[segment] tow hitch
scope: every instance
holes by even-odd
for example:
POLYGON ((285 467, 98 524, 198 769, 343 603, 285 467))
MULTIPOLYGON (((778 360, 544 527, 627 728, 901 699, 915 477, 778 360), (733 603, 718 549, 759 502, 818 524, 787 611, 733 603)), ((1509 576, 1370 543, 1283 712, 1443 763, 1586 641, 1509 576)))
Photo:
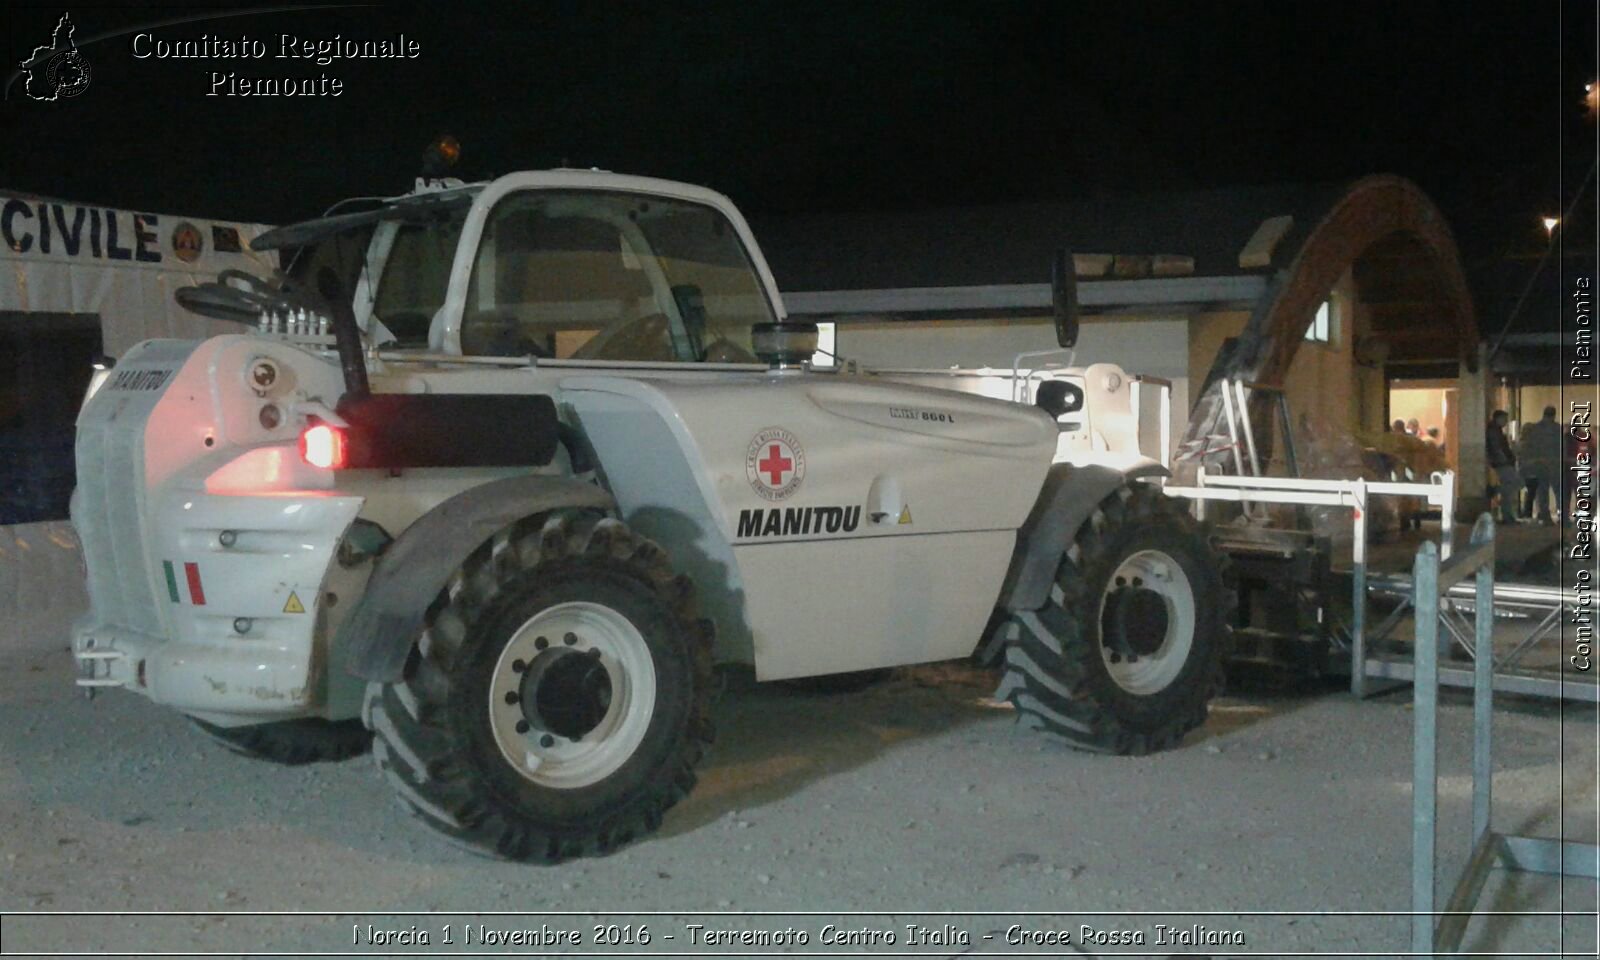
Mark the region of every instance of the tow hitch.
POLYGON ((98 650, 93 648, 93 641, 89 641, 88 646, 83 650, 75 652, 74 656, 77 661, 78 676, 75 681, 76 685, 83 689, 84 699, 93 700, 99 688, 123 686, 123 682, 111 677, 111 664, 125 656, 122 652, 114 650, 98 650))

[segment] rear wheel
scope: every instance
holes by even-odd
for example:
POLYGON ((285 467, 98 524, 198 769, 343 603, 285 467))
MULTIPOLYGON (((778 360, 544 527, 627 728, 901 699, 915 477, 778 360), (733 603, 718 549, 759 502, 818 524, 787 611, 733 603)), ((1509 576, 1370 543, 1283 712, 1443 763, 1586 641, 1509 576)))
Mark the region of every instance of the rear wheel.
POLYGON ((1213 552, 1200 526, 1179 505, 1154 488, 1134 484, 1103 500, 1060 562, 1056 585, 1045 608, 1014 616, 1005 636, 1003 677, 995 698, 1013 703, 1021 723, 1062 738, 1075 747, 1107 753, 1142 754, 1172 746, 1205 721, 1210 699, 1220 690, 1231 603, 1221 558, 1213 552))
POLYGON ((687 578, 672 575, 663 550, 611 518, 561 515, 517 527, 470 557, 430 612, 429 623, 400 683, 369 685, 366 714, 375 734, 374 757, 406 804, 428 824, 476 851, 515 860, 554 861, 590 852, 604 853, 658 827, 664 813, 694 786, 694 768, 710 739, 710 624, 693 617, 692 588, 687 578))
POLYGON ((371 745, 372 735, 359 720, 332 721, 316 718, 306 718, 237 727, 222 727, 191 717, 191 722, 205 735, 235 753, 287 765, 344 760, 366 752, 371 745))

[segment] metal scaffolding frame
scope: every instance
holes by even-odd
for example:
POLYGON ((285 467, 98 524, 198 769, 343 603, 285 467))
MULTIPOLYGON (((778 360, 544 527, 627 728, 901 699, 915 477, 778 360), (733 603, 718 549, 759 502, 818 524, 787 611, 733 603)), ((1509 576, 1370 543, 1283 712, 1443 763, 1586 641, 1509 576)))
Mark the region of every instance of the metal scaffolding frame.
MULTIPOLYGON (((1441 509, 1441 517, 1453 516, 1456 501, 1455 478, 1449 471, 1433 474, 1429 483, 1223 476, 1210 476, 1203 467, 1198 470, 1196 487, 1165 486, 1165 493, 1196 501, 1198 516, 1204 520, 1206 502, 1213 500, 1351 508, 1353 525, 1351 618, 1344 637, 1334 636, 1350 655, 1351 693, 1362 699, 1398 688, 1415 678, 1414 658, 1371 654, 1372 645, 1387 638, 1413 608, 1413 583, 1406 575, 1370 574, 1367 568, 1368 541, 1367 506, 1373 496, 1416 496, 1441 509), (1399 601, 1375 629, 1368 630, 1366 600, 1371 595, 1399 601)), ((1576 603, 1575 593, 1554 587, 1508 583, 1495 585, 1489 602, 1497 617, 1534 620, 1532 628, 1509 652, 1491 659, 1494 686, 1498 692, 1588 702, 1600 701, 1600 684, 1523 666, 1527 654, 1557 630, 1562 609, 1576 603)), ((1470 658, 1476 650, 1461 614, 1475 609, 1476 595, 1469 584, 1457 584, 1449 589, 1442 618, 1446 636, 1441 653, 1449 650, 1452 642, 1470 658)), ((1471 688, 1475 681, 1472 667, 1440 667, 1439 682, 1447 687, 1471 688)), ((1452 558, 1453 523, 1441 523, 1440 559, 1452 558)))
POLYGON ((1440 551, 1429 541, 1418 550, 1412 576, 1412 603, 1417 612, 1415 647, 1411 905, 1412 911, 1411 952, 1418 955, 1458 951, 1491 869, 1600 879, 1600 846, 1550 838, 1506 835, 1492 830, 1492 737, 1494 677, 1493 628, 1495 603, 1493 519, 1486 513, 1476 522, 1467 551, 1441 565, 1440 551), (1437 754, 1441 593, 1464 583, 1473 577, 1475 663, 1473 669, 1472 852, 1442 911, 1436 911, 1438 770, 1437 754))
MULTIPOLYGON (((1600 684, 1563 675, 1561 671, 1540 670, 1523 665, 1528 654, 1552 636, 1558 637, 1563 609, 1576 609, 1580 602, 1577 591, 1535 584, 1494 583, 1491 608, 1495 619, 1532 622, 1529 628, 1510 650, 1492 656, 1493 686, 1498 692, 1585 702, 1600 701, 1600 684)), ((1439 637, 1441 655, 1454 647, 1474 662, 1478 652, 1464 614, 1476 613, 1477 601, 1474 587, 1464 582, 1449 587, 1441 597, 1439 620, 1445 631, 1439 637)), ((1374 575, 1369 582, 1370 593, 1399 601, 1380 626, 1370 634, 1369 645, 1384 640, 1414 606, 1414 579, 1401 575, 1374 575)), ((1402 659, 1367 657, 1364 677, 1404 682, 1414 679, 1414 665, 1402 659)), ((1459 667, 1440 666, 1439 682, 1446 687, 1471 688, 1474 684, 1474 667, 1464 665, 1459 667)), ((1382 690, 1363 688, 1357 694, 1369 696, 1382 690)))

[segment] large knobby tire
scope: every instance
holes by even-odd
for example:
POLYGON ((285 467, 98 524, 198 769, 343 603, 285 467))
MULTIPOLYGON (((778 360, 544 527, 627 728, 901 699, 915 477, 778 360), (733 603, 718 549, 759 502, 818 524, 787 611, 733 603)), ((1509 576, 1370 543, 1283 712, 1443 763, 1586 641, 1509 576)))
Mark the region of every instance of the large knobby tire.
POLYGON ((1104 753, 1143 754, 1173 746, 1205 721, 1210 700, 1222 687, 1222 667, 1229 642, 1232 595, 1226 587, 1225 559, 1213 552, 1203 531, 1181 505, 1154 488, 1138 483, 1121 488, 1103 500, 1065 553, 1048 603, 1042 609, 1013 616, 1004 630, 1004 673, 994 698, 1012 703, 1021 724, 1060 738, 1073 747, 1104 753))
POLYGON ((481 548, 461 567, 429 611, 425 628, 399 683, 369 685, 364 716, 375 733, 374 757, 405 803, 423 821, 472 850, 507 859, 552 862, 589 853, 606 853, 659 826, 665 811, 693 789, 696 765, 711 739, 711 623, 695 618, 692 583, 671 571, 664 551, 618 521, 589 514, 559 514, 523 522, 481 548))
POLYGON ((359 719, 333 721, 317 718, 305 718, 236 727, 222 727, 191 717, 191 721, 202 733, 231 751, 249 757, 287 765, 298 765, 315 762, 341 761, 364 753, 370 748, 372 736, 359 719))

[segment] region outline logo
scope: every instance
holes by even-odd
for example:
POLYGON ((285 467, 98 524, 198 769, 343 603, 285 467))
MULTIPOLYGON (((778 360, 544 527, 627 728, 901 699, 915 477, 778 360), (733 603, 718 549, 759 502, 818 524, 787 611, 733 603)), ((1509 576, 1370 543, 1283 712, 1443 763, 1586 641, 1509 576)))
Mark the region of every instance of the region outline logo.
POLYGON ((74 39, 75 27, 68 12, 64 12, 58 21, 49 44, 37 46, 19 66, 25 77, 24 92, 28 98, 46 103, 77 97, 86 91, 92 78, 92 70, 89 63, 79 50, 74 39))

